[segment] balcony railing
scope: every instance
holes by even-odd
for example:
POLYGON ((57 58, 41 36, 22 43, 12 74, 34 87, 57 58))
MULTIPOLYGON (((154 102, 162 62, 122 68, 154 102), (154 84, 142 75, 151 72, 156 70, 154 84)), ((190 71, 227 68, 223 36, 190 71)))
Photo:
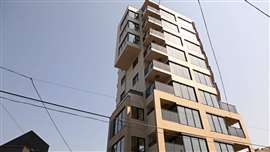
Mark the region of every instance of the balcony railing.
POLYGON ((132 39, 129 32, 125 37, 123 41, 122 39, 121 47, 120 45, 118 52, 118 55, 120 55, 122 51, 123 51, 127 44, 127 43, 131 43, 137 45, 139 45, 140 41, 139 37, 137 36, 136 36, 133 38, 132 39))
POLYGON ((154 67, 157 68, 164 70, 168 72, 170 72, 170 66, 164 63, 153 60, 145 69, 144 71, 145 77, 154 67))
POLYGON ((160 11, 157 9, 153 7, 149 6, 147 6, 144 10, 143 14, 144 16, 146 12, 149 11, 150 11, 156 14, 160 15, 160 11))
POLYGON ((157 81, 155 82, 150 85, 149 86, 146 90, 146 94, 145 92, 146 98, 150 96, 153 92, 154 88, 155 89, 166 92, 172 94, 174 94, 174 90, 173 87, 164 83, 158 82, 157 81))
POLYGON ((179 121, 178 117, 178 113, 176 112, 171 111, 163 109, 161 110, 162 112, 162 117, 165 121, 166 120, 178 123, 179 121))
POLYGON ((145 33, 144 37, 143 35, 143 40, 146 40, 144 39, 148 36, 146 35, 152 34, 150 35, 154 35, 163 39, 164 39, 164 34, 161 32, 153 29, 149 29, 149 31, 145 33))
POLYGON ((237 136, 238 137, 245 138, 245 136, 243 130, 241 128, 229 127, 228 126, 228 131, 230 135, 237 136))
POLYGON ((233 105, 226 103, 222 102, 219 102, 220 108, 220 109, 231 112, 236 113, 237 113, 237 111, 235 105, 233 105))
POLYGON ((145 50, 144 53, 144 57, 152 50, 157 50, 162 52, 166 54, 167 54, 167 49, 164 47, 160 45, 153 43, 152 43, 149 45, 148 46, 145 50))
POLYGON ((147 22, 150 22, 155 24, 159 26, 162 26, 162 24, 161 20, 158 19, 154 17, 148 16, 148 18, 144 20, 143 24, 142 25, 143 28, 145 28, 147 22))
POLYGON ((179 144, 172 143, 166 142, 165 144, 166 152, 180 152, 184 151, 184 146, 179 144))

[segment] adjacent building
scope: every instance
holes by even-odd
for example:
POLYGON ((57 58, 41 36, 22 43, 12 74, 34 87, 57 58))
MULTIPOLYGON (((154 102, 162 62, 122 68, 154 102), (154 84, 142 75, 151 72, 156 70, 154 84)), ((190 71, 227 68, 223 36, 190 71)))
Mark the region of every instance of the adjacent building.
POLYGON ((118 27, 115 57, 115 67, 118 68, 118 77, 116 107, 111 117, 108 135, 107 151, 112 152, 220 152, 253 151, 246 127, 242 119, 235 106, 228 103, 222 99, 200 39, 194 21, 153 1, 146 0, 140 9, 129 6, 123 16, 118 27))
POLYGON ((30 131, 2 145, 0 145, 0 152, 48 152, 49 146, 43 139, 41 139, 34 131, 30 131))

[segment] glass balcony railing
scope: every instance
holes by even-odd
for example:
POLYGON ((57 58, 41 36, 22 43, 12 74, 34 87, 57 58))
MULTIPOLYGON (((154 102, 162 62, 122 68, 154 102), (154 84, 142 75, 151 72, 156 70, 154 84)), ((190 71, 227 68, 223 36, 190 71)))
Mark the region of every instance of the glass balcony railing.
POLYGON ((167 54, 167 49, 164 47, 160 45, 153 43, 152 43, 149 45, 148 46, 145 50, 144 53, 144 57, 148 54, 149 54, 151 50, 157 50, 166 54, 167 54))
POLYGON ((166 142, 165 145, 166 152, 180 152, 184 151, 184 146, 179 144, 172 143, 166 142))
POLYGON ((121 44, 118 51, 118 55, 122 54, 120 53, 123 52, 124 48, 126 48, 126 45, 129 43, 137 45, 139 45, 140 41, 140 40, 139 36, 133 35, 135 34, 127 33, 127 34, 121 44))
POLYGON ((179 121, 177 112, 171 111, 164 109, 162 109, 162 117, 165 121, 166 120, 178 123, 179 121))
POLYGON ((219 102, 220 108, 220 109, 231 112, 236 113, 237 113, 237 111, 235 105, 233 105, 226 103, 222 102, 219 102))
POLYGON ((240 128, 232 127, 228 127, 228 131, 230 135, 239 137, 244 138, 245 138, 245 136, 243 130, 240 128))
POLYGON ((145 92, 146 99, 148 97, 153 93, 154 89, 155 89, 166 92, 172 94, 174 94, 174 90, 173 87, 167 84, 156 81, 150 85, 149 86, 146 90, 146 94, 145 92))
POLYGON ((145 77, 154 67, 157 68, 164 70, 168 72, 170 72, 170 66, 167 64, 153 60, 145 69, 144 71, 145 77))

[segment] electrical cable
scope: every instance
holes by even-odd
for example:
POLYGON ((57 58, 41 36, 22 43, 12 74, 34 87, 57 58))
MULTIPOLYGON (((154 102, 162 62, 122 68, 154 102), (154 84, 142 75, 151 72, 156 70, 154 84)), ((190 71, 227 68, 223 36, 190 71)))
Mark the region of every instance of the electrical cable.
POLYGON ((244 0, 245 2, 260 12, 269 18, 270 18, 270 15, 266 13, 259 8, 257 7, 247 0, 244 0))
POLYGON ((63 141, 66 146, 69 150, 71 152, 72 152, 72 150, 70 146, 63 135, 60 129, 57 125, 55 121, 51 115, 44 102, 43 101, 43 100, 39 92, 38 91, 36 86, 32 78, 30 78, 30 80, 32 84, 34 89, 40 100, 41 102, 42 100, 42 104, 46 111, 46 112, 48 115, 54 127, 63 141))
POLYGON ((224 83, 222 76, 221 71, 217 58, 213 45, 212 41, 210 37, 210 33, 208 29, 207 23, 205 17, 200 0, 197 0, 199 5, 199 6, 202 16, 204 23, 205 28, 207 33, 207 35, 210 45, 213 55, 215 63, 216 63, 218 72, 219 73, 219 77, 222 85, 222 90, 223 88, 224 96, 227 103, 227 95, 224 83))

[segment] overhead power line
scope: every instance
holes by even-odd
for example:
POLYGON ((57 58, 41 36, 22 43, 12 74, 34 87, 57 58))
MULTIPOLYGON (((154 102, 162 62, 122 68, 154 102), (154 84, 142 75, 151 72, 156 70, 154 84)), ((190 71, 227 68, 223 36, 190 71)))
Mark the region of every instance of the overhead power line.
POLYGON ((205 16, 203 10, 202 6, 200 2, 200 0, 197 0, 199 5, 199 6, 202 16, 204 24, 207 34, 208 39, 210 44, 211 49, 213 54, 214 60, 216 64, 219 75, 220 80, 222 85, 222 90, 223 88, 224 96, 227 103, 227 95, 223 79, 221 72, 221 71, 218 61, 214 48, 210 35, 210 32, 209 32, 205 16))
POLYGON ((60 87, 69 89, 84 93, 100 96, 112 99, 114 99, 114 97, 110 95, 94 91, 83 89, 75 87, 69 85, 56 82, 45 80, 37 78, 35 78, 31 76, 24 74, 21 73, 6 67, 0 65, 0 69, 1 69, 8 72, 12 73, 25 78, 29 79, 33 78, 31 79, 44 83, 49 84, 60 87))
POLYGON ((4 110, 8 115, 10 118, 14 123, 19 130, 23 133, 24 133, 24 130, 15 118, 4 105, 4 104, 0 102, 1 105, 4 110))
POLYGON ((70 146, 65 138, 62 133, 60 129, 51 115, 44 102, 43 101, 43 100, 39 92, 38 91, 36 86, 32 78, 30 78, 30 80, 32 84, 34 89, 40 100, 41 102, 42 100, 42 104, 52 123, 54 127, 63 141, 66 146, 69 150, 71 152, 72 152, 72 150, 70 146))
POLYGON ((29 97, 22 95, 10 92, 4 90, 0 90, 0 94, 1 93, 9 95, 14 96, 21 98, 22 98, 33 101, 41 103, 45 103, 47 105, 51 105, 53 106, 62 108, 67 109, 74 111, 75 111, 88 114, 95 116, 104 118, 109 119, 110 119, 110 117, 105 115, 93 112, 83 110, 71 107, 58 104, 43 100, 42 102, 41 100, 30 97, 29 97))
POLYGON ((244 0, 245 2, 260 12, 264 15, 268 17, 269 19, 270 17, 270 15, 266 13, 256 6, 247 0, 244 0))
MULTIPOLYGON (((61 110, 53 108, 48 107, 45 109, 47 109, 51 111, 62 113, 71 115, 83 118, 85 118, 98 121, 105 123, 106 123, 110 122, 105 120, 92 117, 79 114, 68 111, 61 110)), ((27 102, 16 100, 1 96, 0 97, 1 98, 10 102, 22 104, 30 106, 44 109, 44 107, 39 105, 27 102)))

